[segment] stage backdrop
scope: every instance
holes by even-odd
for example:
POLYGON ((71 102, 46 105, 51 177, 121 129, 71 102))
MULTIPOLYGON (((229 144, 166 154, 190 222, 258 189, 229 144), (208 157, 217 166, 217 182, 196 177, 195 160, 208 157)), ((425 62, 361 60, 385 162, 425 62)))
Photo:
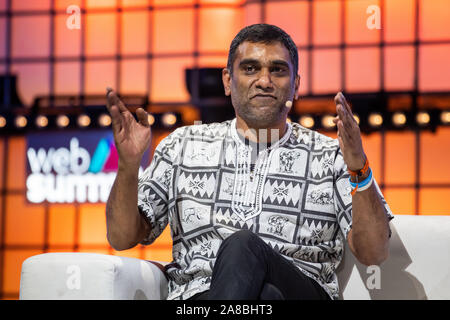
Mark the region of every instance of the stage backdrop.
MULTIPOLYGON (((301 82, 300 95, 334 94, 342 89, 349 93, 387 91, 450 92, 450 26, 448 18, 450 2, 446 0, 322 0, 318 1, 146 0, 0 0, 0 74, 10 73, 18 75, 18 93, 28 107, 38 95, 56 95, 103 94, 107 85, 112 86, 123 94, 147 95, 151 104, 163 104, 167 110, 181 110, 185 124, 192 124, 198 114, 189 104, 189 95, 185 85, 184 69, 188 67, 225 67, 230 42, 239 29, 246 25, 261 22, 277 24, 291 34, 299 49, 301 82), (380 8, 381 28, 377 28, 367 8, 373 5, 380 8)), ((114 149, 109 130, 99 132, 80 130, 73 132, 57 132, 43 136, 30 135, 4 136, 0 139, 0 296, 4 299, 18 298, 21 263, 28 257, 45 252, 93 252, 155 260, 171 261, 171 241, 169 229, 151 246, 116 252, 107 244, 104 201, 116 167, 114 149), (71 192, 69 186, 100 183, 103 191, 71 192), (61 188, 53 191, 41 187, 47 178, 61 188)), ((432 131, 380 131, 364 136, 364 145, 376 177, 394 214, 450 215, 450 170, 447 165, 450 158, 450 130, 449 126, 432 131)), ((142 167, 147 165, 155 145, 172 130, 154 130, 154 140, 142 167)))

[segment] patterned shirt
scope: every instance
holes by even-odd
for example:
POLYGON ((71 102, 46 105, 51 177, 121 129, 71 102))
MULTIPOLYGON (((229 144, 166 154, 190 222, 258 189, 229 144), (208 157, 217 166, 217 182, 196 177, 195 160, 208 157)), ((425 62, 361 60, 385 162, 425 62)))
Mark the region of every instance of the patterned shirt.
MULTIPOLYGON (((139 178, 138 193, 138 207, 151 226, 151 232, 141 243, 150 245, 169 224, 173 241, 173 261, 165 267, 170 282, 168 299, 187 299, 198 293, 209 289, 212 272, 218 250, 223 240, 238 230, 247 229, 255 233, 307 276, 318 282, 333 300, 339 298, 339 288, 335 271, 342 259, 345 241, 352 225, 352 199, 348 172, 337 140, 305 128, 296 123, 288 123, 286 132, 282 138, 256 153, 251 145, 246 144, 236 129, 236 119, 224 122, 180 127, 162 140, 155 150, 152 162, 139 178)), ((394 218, 377 185, 374 181, 384 203, 389 220, 394 218)))

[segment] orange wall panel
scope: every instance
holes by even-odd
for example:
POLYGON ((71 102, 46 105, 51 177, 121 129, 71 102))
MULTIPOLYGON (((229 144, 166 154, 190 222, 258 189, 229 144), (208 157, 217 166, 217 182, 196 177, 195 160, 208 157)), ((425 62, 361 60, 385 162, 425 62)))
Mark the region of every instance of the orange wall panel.
POLYGON ((171 250, 165 249, 157 249, 153 248, 150 246, 144 250, 144 259, 147 260, 165 262, 171 262, 173 259, 171 250))
POLYGON ((117 22, 117 15, 113 13, 86 13, 86 41, 85 45, 86 55, 90 56, 103 55, 114 55, 117 51, 117 38, 116 34, 117 22))
POLYGON ((11 51, 12 57, 48 57, 50 52, 50 17, 46 16, 17 16, 12 18, 12 29, 14 30, 12 36, 12 44, 11 51))
POLYGON ((396 0, 394 1, 384 1, 384 36, 386 41, 414 41, 414 36, 415 0, 396 0))
MULTIPOLYGON (((59 14, 55 16, 54 25, 54 35, 55 39, 54 48, 54 52, 55 56, 60 57, 79 57, 81 54, 81 29, 71 29, 67 28, 67 20, 69 16, 65 13, 63 14, 59 14)), ((79 23, 82 23, 81 19, 79 23)))
POLYGON ((310 1, 297 1, 295 2, 266 2, 266 23, 277 25, 289 34, 297 45, 308 45, 308 32, 309 14, 308 16, 310 1))
POLYGON ((106 8, 113 8, 118 5, 118 0, 86 0, 86 7, 87 9, 106 8))
POLYGON ((415 188, 384 188, 383 194, 390 208, 394 215, 402 214, 403 215, 410 215, 415 214, 415 188))
POLYGON ((106 225, 105 204, 80 204, 79 209, 80 218, 79 216, 80 225, 79 236, 79 242, 81 248, 84 245, 100 245, 109 246, 106 236, 106 225))
POLYGON ((13 194, 5 197, 6 207, 5 240, 5 244, 14 245, 32 245, 43 246, 45 234, 44 233, 45 228, 44 224, 45 218, 45 207, 41 205, 29 204, 27 203, 24 194, 17 195, 13 194))
POLYGON ((24 190, 25 188, 25 181, 26 155, 26 140, 22 137, 13 137, 9 139, 8 144, 7 167, 8 165, 7 180, 7 189, 24 190))
POLYGON ((334 93, 340 92, 341 84, 341 53, 339 49, 322 50, 313 50, 312 58, 313 70, 312 79, 313 77, 312 89, 315 94, 334 93))
POLYGON ((312 1, 313 9, 313 38, 312 40, 315 45, 329 45, 333 44, 338 45, 341 41, 341 12, 340 14, 341 6, 341 0, 335 0, 331 1, 312 1))
POLYGON ((412 90, 414 86, 414 48, 411 46, 401 46, 397 47, 385 47, 383 52, 385 61, 384 85, 387 90, 412 90))
POLYGON ((122 21, 121 32, 121 47, 120 49, 122 54, 143 54, 147 53, 149 44, 149 23, 150 25, 149 13, 145 11, 143 12, 134 12, 124 12, 121 16, 122 21))
POLYGON ((345 11, 345 32, 346 42, 351 43, 378 43, 380 39, 380 29, 369 29, 367 26, 367 21, 372 14, 366 13, 367 8, 372 5, 380 6, 380 1, 376 0, 360 0, 356 1, 352 0, 346 0, 345 11))
POLYGON ((371 169, 372 169, 374 177, 379 185, 380 184, 383 183, 381 176, 381 135, 378 133, 374 133, 367 135, 362 135, 363 148, 369 160, 371 169))
POLYGON ((450 183, 450 172, 448 164, 450 157, 450 128, 446 127, 446 128, 441 127, 435 133, 425 132, 421 134, 420 149, 420 183, 450 183))
POLYGON ((419 193, 420 197, 419 199, 420 203, 419 208, 419 214, 424 215, 450 215, 450 201, 447 200, 450 199, 450 188, 422 188, 419 193))
POLYGON ((152 44, 154 53, 186 52, 191 52, 194 48, 194 10, 189 8, 187 9, 161 10, 156 10, 153 14, 152 28, 153 28, 152 44))
POLYGON ((228 51, 231 42, 236 34, 243 26, 241 21, 243 13, 241 9, 215 8, 205 8, 199 10, 199 51, 228 51))
POLYGON ((415 168, 416 164, 415 159, 415 134, 410 132, 399 133, 387 132, 385 139, 386 143, 385 156, 385 184, 415 184, 415 168))
POLYGON ((13 63, 11 66, 11 73, 17 75, 17 89, 18 95, 22 103, 26 106, 31 106, 33 103, 36 96, 44 95, 48 95, 50 89, 49 80, 49 63, 24 63, 26 64, 13 63))
POLYGON ((188 101, 190 97, 185 84, 185 68, 192 68, 193 64, 193 59, 189 57, 190 58, 156 58, 152 60, 151 72, 152 72, 151 95, 151 99, 155 102, 159 102, 176 101, 181 102, 188 101))
POLYGON ((136 94, 145 95, 148 89, 147 78, 147 74, 148 64, 147 60, 143 59, 132 59, 128 60, 122 60, 120 64, 121 75, 120 78, 120 94, 136 94))
POLYGON ((55 83, 54 90, 56 94, 62 95, 69 94, 74 95, 78 95, 80 91, 81 64, 80 62, 79 62, 56 62, 54 66, 54 77, 55 83), (70 77, 66 75, 71 75, 70 77))
POLYGON ((450 91, 450 72, 441 72, 444 70, 450 70, 450 44, 422 45, 419 50, 419 89, 422 91, 450 91))
POLYGON ((380 89, 380 50, 377 48, 349 48, 345 50, 346 78, 346 91, 353 92, 359 92, 376 91, 380 89))
POLYGON ((73 246, 75 239, 75 219, 76 213, 75 206, 70 204, 52 204, 49 208, 49 224, 48 233, 49 231, 48 239, 50 247, 55 246, 73 246))
POLYGON ((447 0, 419 0, 420 12, 420 18, 419 22, 420 28, 419 33, 419 37, 424 40, 445 40, 450 38, 450 33, 449 22, 448 18, 450 10, 450 2, 447 0))
POLYGON ((84 89, 87 94, 105 94, 107 85, 108 86, 115 88, 116 78, 116 74, 117 62, 112 60, 108 61, 90 61, 86 62, 85 67, 85 87, 84 89))
POLYGON ((0 138, 0 189, 2 189, 5 187, 4 184, 4 170, 3 170, 6 157, 5 157, 6 155, 4 151, 5 145, 5 138, 0 138))

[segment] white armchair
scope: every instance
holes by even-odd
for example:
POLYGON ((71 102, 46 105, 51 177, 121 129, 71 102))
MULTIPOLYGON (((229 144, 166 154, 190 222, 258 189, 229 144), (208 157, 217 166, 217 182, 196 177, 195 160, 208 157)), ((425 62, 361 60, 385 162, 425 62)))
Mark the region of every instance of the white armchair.
MULTIPOLYGON (((367 267, 357 262, 347 247, 343 261, 337 270, 342 299, 450 299, 450 216, 406 216, 400 215, 390 222, 392 233, 389 259, 379 267, 367 267)), ((47 253, 30 257, 23 262, 20 285, 20 299, 150 299, 157 300, 166 298, 168 289, 167 281, 161 269, 163 263, 153 262, 116 256, 87 253, 47 253)))

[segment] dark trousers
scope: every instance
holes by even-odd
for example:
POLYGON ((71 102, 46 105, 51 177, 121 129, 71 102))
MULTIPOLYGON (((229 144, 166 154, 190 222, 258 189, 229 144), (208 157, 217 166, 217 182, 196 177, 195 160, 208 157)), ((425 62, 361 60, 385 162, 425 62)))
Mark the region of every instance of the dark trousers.
POLYGON ((248 230, 243 230, 235 233, 223 241, 218 253, 217 259, 214 266, 210 290, 198 294, 190 299, 195 300, 330 300, 329 296, 321 286, 314 280, 305 275, 289 261, 284 258, 263 241, 260 237, 248 230))

